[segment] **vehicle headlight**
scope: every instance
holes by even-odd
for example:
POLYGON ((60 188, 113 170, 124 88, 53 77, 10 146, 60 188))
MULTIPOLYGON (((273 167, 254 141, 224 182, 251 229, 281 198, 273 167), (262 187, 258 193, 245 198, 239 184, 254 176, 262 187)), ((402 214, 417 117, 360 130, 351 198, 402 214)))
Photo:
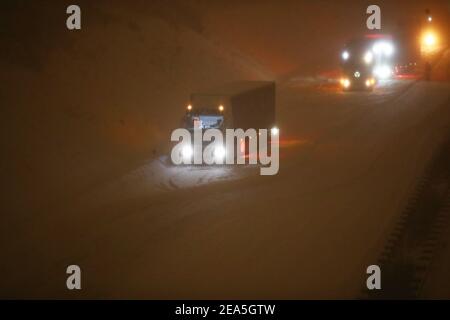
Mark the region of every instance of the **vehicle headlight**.
POLYGON ((373 78, 368 78, 365 83, 367 87, 369 87, 375 85, 375 79, 373 78))
POLYGON ((391 68, 387 65, 382 65, 377 67, 376 67, 373 72, 378 78, 382 79, 386 79, 390 77, 392 73, 392 72, 391 68))
POLYGON ((271 130, 271 135, 275 136, 279 134, 279 129, 277 127, 273 127, 271 130))
POLYGON ((193 150, 191 146, 189 145, 182 147, 182 153, 181 151, 183 158, 190 158, 192 155, 193 154, 193 150))
POLYGON ((341 82, 340 80, 342 86, 345 88, 348 88, 350 85, 350 80, 346 78, 342 79, 341 78, 341 82))
POLYGON ((394 48, 392 44, 388 43, 387 43, 384 49, 384 51, 387 56, 391 56, 394 52, 394 48))
POLYGON ((367 51, 364 56, 364 62, 367 64, 371 64, 373 59, 373 55, 371 51, 367 51))
POLYGON ((349 56, 349 52, 348 51, 344 51, 342 54, 342 59, 344 60, 348 60, 349 56))
POLYGON ((389 42, 382 41, 374 44, 373 49, 374 53, 378 55, 382 55, 391 56, 394 52, 394 48, 393 44, 389 42))
POLYGON ((214 152, 213 153, 216 160, 223 160, 223 159, 225 156, 225 148, 223 146, 219 146, 214 148, 214 152))

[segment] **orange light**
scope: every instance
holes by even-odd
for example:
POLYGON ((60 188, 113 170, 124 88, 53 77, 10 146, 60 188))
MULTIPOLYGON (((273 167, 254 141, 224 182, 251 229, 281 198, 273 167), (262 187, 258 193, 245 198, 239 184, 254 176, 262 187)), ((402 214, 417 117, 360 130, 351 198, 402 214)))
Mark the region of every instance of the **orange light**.
POLYGON ((348 88, 350 86, 350 82, 349 79, 345 78, 342 78, 340 81, 341 85, 345 88, 348 88))
POLYGON ((422 54, 426 55, 435 53, 439 50, 440 46, 439 35, 433 30, 430 29, 425 31, 422 35, 421 40, 421 50, 422 54))
POLYGON ((192 105, 189 104, 187 107, 187 110, 190 111, 192 110, 192 105))
POLYGON ((429 32, 425 34, 423 40, 424 44, 428 46, 432 46, 436 44, 436 37, 434 33, 429 32))
POLYGON ((223 105, 220 105, 218 109, 220 109, 218 110, 222 112, 224 109, 223 105))

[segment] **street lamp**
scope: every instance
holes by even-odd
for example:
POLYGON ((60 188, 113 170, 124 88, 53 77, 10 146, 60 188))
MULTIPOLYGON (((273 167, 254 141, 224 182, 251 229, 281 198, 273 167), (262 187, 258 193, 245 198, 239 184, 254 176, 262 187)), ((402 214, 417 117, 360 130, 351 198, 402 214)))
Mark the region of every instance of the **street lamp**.
POLYGON ((426 17, 427 15, 427 20, 428 22, 432 22, 433 18, 432 20, 432 16, 430 10, 427 8, 425 11, 426 17))
POLYGON ((423 51, 428 53, 437 50, 438 46, 438 37, 436 33, 432 30, 428 30, 423 33, 421 41, 423 51))
POLYGON ((425 33, 423 37, 423 44, 429 49, 433 49, 437 42, 437 38, 435 33, 431 31, 429 31, 425 33))
MULTIPOLYGON (((420 41, 422 54, 427 56, 428 55, 432 54, 438 50, 438 46, 439 42, 438 36, 435 31, 430 27, 425 27, 422 34, 420 41)), ((425 11, 427 22, 429 25, 433 20, 433 18, 431 14, 431 11, 427 8, 425 11)))

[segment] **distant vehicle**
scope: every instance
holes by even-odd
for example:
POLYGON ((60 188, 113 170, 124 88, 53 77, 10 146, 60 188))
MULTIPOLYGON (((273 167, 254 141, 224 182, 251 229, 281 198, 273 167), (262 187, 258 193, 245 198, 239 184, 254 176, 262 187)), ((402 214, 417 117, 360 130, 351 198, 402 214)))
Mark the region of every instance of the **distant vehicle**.
POLYGON ((420 71, 418 66, 416 62, 407 62, 405 63, 400 63, 395 66, 394 71, 396 78, 401 79, 416 79, 419 77, 420 71))
POLYGON ((372 73, 372 70, 371 70, 365 66, 356 64, 352 64, 345 67, 342 72, 343 75, 340 82, 344 91, 357 90, 365 90, 372 91, 376 83, 376 80, 372 73))
MULTIPOLYGON (((270 135, 278 134, 278 129, 275 125, 275 83, 267 81, 240 81, 226 84, 222 86, 191 94, 190 101, 186 109, 186 112, 182 120, 182 127, 192 132, 196 129, 219 129, 225 134, 225 129, 243 129, 244 131, 252 128, 257 130, 262 129, 267 129, 270 135)), ((239 141, 241 150, 248 154, 248 147, 245 140, 239 141)), ((225 158, 225 152, 220 152, 225 158)), ((192 149, 186 151, 192 153, 192 149)))
POLYGON ((374 36, 372 35, 369 37, 355 39, 349 42, 344 49, 341 55, 342 61, 341 65, 343 76, 341 80, 341 84, 344 90, 362 89, 367 90, 373 90, 377 80, 390 78, 393 74, 392 63, 392 59, 394 52, 394 47, 392 42, 388 36, 378 35, 374 36))
POLYGON ((342 71, 342 77, 340 81, 342 87, 344 91, 355 90, 373 90, 376 82, 373 73, 373 64, 374 56, 372 51, 367 49, 370 45, 368 40, 364 39, 358 39, 350 42, 345 48, 341 55, 342 59, 341 69, 342 71))

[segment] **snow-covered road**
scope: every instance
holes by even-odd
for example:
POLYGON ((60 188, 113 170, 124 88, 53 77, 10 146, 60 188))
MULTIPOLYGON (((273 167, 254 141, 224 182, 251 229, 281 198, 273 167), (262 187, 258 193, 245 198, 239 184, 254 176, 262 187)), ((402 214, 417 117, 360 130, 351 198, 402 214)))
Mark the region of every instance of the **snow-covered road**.
POLYGON ((279 87, 277 94, 277 116, 281 134, 280 172, 275 176, 260 176, 258 168, 249 166, 237 167, 174 167, 166 164, 163 158, 152 159, 129 173, 68 203, 60 203, 38 217, 13 226, 3 237, 15 240, 1 241, 3 286, 10 296, 107 298, 253 298, 355 298, 365 282, 365 270, 368 265, 375 263, 385 240, 431 154, 447 134, 450 123, 450 89, 447 84, 401 81, 384 82, 372 93, 358 92, 342 93, 331 86, 327 88, 313 88, 291 81, 279 87), (83 273, 83 291, 76 293, 65 290, 65 267, 69 264, 79 264, 83 273))

